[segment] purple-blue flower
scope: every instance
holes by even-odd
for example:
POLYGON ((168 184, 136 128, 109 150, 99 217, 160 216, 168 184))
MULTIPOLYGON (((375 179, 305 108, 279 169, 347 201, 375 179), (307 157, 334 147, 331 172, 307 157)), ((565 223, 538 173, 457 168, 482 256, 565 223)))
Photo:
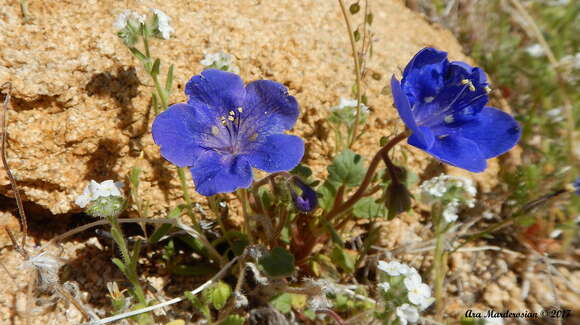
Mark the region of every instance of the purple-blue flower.
POLYGON ((179 167, 189 167, 197 190, 201 194, 207 196, 249 187, 252 182, 252 168, 256 168, 269 172, 287 171, 295 167, 304 155, 304 141, 298 137, 284 134, 284 131, 291 129, 297 120, 299 113, 299 107, 294 97, 290 96, 284 86, 276 82, 265 80, 252 81, 245 86, 241 78, 235 74, 218 70, 209 69, 193 77, 186 85, 185 92, 188 97, 188 102, 175 104, 157 116, 152 127, 153 139, 160 147, 162 156, 179 167))
POLYGON ((292 177, 290 187, 290 192, 295 206, 299 211, 304 212, 311 212, 316 209, 318 205, 318 201, 317 194, 313 189, 297 177, 292 177), (297 187, 300 193, 297 192, 293 185, 297 187))
POLYGON ((480 68, 470 66, 463 62, 449 62, 446 52, 431 48, 425 48, 418 52, 405 68, 400 83, 393 75, 391 83, 394 102, 401 118, 412 133, 408 140, 409 144, 425 151, 445 163, 474 172, 482 172, 487 166, 486 160, 502 154, 511 149, 520 140, 521 128, 512 116, 493 107, 487 107, 489 88, 485 74, 480 68))
POLYGON ((579 177, 573 182, 572 183, 572 189, 574 190, 575 194, 580 196, 580 177, 579 177))

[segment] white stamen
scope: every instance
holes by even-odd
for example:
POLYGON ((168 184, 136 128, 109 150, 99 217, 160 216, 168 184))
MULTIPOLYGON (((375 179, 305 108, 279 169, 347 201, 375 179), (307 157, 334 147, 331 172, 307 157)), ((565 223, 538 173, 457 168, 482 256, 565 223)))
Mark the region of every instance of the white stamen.
POLYGON ((444 121, 446 122, 444 123, 450 124, 454 122, 455 120, 454 116, 450 114, 450 115, 445 116, 444 121))

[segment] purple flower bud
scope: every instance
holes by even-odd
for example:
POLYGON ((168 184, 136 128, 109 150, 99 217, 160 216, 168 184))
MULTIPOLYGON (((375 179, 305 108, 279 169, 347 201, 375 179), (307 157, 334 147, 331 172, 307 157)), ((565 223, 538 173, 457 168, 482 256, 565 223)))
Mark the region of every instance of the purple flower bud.
POLYGON ((291 182, 289 186, 292 198, 297 209, 302 212, 312 212, 318 205, 317 193, 310 187, 297 177, 292 177, 291 182), (297 193, 297 189, 302 193, 297 193))

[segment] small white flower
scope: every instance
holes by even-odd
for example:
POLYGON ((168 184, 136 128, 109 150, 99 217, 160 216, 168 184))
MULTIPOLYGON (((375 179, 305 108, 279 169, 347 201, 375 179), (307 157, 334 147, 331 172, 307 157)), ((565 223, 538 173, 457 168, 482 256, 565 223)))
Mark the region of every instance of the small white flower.
POLYGON ((562 229, 557 229, 553 230, 550 234, 550 238, 555 238, 559 237, 562 233, 562 229))
POLYGON ((170 25, 170 17, 160 10, 159 9, 151 8, 150 10, 152 11, 157 18, 158 22, 158 30, 161 35, 163 39, 169 39, 171 34, 174 30, 170 25))
MULTIPOLYGON (((355 99, 349 99, 341 97, 340 100, 339 105, 332 107, 331 106, 331 110, 339 110, 350 107, 351 108, 356 108, 357 106, 358 101, 355 99)), ((360 108, 361 112, 365 114, 368 113, 369 109, 364 103, 361 103, 360 108)), ((353 111, 353 115, 356 115, 356 111, 353 111)))
POLYGON ((495 216, 492 212, 488 211, 484 211, 486 212, 483 212, 482 217, 487 220, 490 220, 494 218, 495 216))
POLYGON ((410 323, 414 323, 418 321, 419 319, 419 314, 418 310, 414 307, 408 304, 404 304, 402 305, 396 309, 396 314, 399 320, 399 324, 402 325, 407 325, 410 321, 410 323))
POLYGON ((378 264, 378 269, 386 273, 391 276, 395 276, 404 275, 408 274, 410 272, 410 268, 406 265, 396 261, 388 262, 383 261, 379 261, 378 264))
POLYGON ((233 62, 233 56, 229 54, 222 51, 215 53, 206 53, 204 57, 200 62, 203 66, 207 67, 211 67, 234 73, 239 73, 239 69, 233 62))
POLYGON ((385 292, 387 292, 390 288, 390 284, 387 282, 381 282, 383 283, 379 283, 378 286, 380 288, 385 292))
POLYGON ((141 15, 134 11, 127 9, 117 16, 117 18, 114 24, 114 26, 117 30, 121 30, 125 28, 126 27, 128 23, 139 24, 143 24, 145 21, 145 16, 141 15))
POLYGON ((447 223, 450 223, 455 221, 458 219, 458 215, 457 215, 460 203, 458 199, 452 199, 445 207, 445 208, 442 213, 443 217, 447 223))
POLYGON ((105 197, 114 196, 122 197, 121 189, 123 188, 124 184, 121 182, 114 182, 111 180, 107 180, 101 183, 91 180, 89 184, 85 188, 82 194, 78 196, 75 200, 75 202, 79 207, 84 208, 91 202, 101 197, 105 197))
POLYGON ((535 43, 535 44, 528 46, 525 50, 530 56, 535 57, 541 57, 545 55, 545 52, 543 46, 538 43, 535 43))
POLYGON ((429 306, 432 302, 430 299, 431 297, 431 288, 426 284, 422 282, 420 276, 416 275, 412 275, 404 278, 404 284, 407 289, 408 293, 408 298, 410 302, 418 306, 422 309, 424 309, 429 306))

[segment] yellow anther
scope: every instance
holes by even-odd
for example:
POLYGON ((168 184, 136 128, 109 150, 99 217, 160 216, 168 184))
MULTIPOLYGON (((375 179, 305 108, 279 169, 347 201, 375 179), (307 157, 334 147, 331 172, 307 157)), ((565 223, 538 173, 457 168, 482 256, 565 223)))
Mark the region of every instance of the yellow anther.
POLYGON ((485 88, 484 88, 486 92, 486 93, 490 93, 492 90, 489 86, 485 86, 485 88))
POLYGON ((238 107, 237 109, 239 113, 242 113, 243 112, 243 108, 242 107, 238 107))
POLYGON ((249 140, 251 141, 255 141, 257 138, 258 134, 256 133, 255 133, 251 136, 250 136, 249 140))
POLYGON ((471 91, 475 91, 476 90, 475 86, 471 83, 469 85, 469 90, 471 91))
POLYGON ((213 126, 212 125, 211 130, 212 135, 217 136, 219 132, 219 130, 217 126, 213 126))
POLYGON ((233 121, 236 119, 232 116, 230 116, 229 115, 228 120, 233 121))
POLYGON ((461 83, 464 85, 466 85, 470 83, 471 82, 467 79, 463 79, 462 81, 461 79, 461 83))
POLYGON ((229 115, 234 116, 235 114, 235 112, 233 111, 229 111, 229 115))

